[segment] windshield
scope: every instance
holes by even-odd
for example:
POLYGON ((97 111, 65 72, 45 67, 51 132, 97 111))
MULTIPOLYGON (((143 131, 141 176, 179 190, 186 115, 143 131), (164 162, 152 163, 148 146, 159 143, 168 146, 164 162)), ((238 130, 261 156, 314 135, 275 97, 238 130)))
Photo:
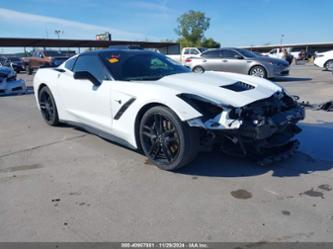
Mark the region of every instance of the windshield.
POLYGON ((101 54, 101 55, 112 75, 116 80, 128 81, 135 80, 159 80, 165 76, 174 74, 191 72, 189 69, 161 54, 153 52, 136 52, 116 51, 117 52, 110 51, 107 52, 101 54))
POLYGON ((75 54, 75 52, 69 51, 59 51, 48 50, 44 51, 45 56, 49 57, 64 56, 71 56, 75 54))
POLYGON ((234 49, 243 55, 245 57, 249 58, 253 58, 258 57, 256 54, 248 50, 244 49, 234 49))
POLYGON ((8 59, 13 62, 20 62, 21 60, 21 58, 19 57, 9 57, 8 59))
POLYGON ((44 51, 45 56, 49 56, 47 57, 52 56, 61 56, 62 55, 61 51, 52 51, 48 50, 50 51, 44 51))
POLYGON ((202 53, 208 49, 206 48, 198 48, 198 50, 202 53))

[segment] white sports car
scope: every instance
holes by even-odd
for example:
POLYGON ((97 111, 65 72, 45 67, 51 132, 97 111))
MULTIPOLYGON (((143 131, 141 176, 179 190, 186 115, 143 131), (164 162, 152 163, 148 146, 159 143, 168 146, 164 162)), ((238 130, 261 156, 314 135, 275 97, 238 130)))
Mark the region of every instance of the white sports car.
POLYGON ((216 147, 227 153, 250 157, 265 163, 288 157, 298 144, 292 137, 301 130, 295 124, 304 117, 304 109, 300 106, 279 86, 267 80, 256 77, 231 73, 211 72, 200 74, 192 73, 189 69, 158 53, 143 50, 123 49, 109 49, 83 53, 68 60, 58 67, 38 69, 34 79, 34 86, 36 99, 43 117, 49 125, 57 125, 63 122, 78 126, 103 137, 141 151, 147 156, 149 160, 164 170, 174 170, 191 162, 200 150, 216 147))

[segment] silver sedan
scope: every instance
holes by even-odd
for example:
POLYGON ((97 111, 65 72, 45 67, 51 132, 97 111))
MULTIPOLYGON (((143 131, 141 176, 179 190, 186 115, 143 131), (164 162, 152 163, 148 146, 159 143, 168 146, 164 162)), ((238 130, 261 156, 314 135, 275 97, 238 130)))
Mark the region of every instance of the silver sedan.
POLYGON ((231 48, 225 48, 221 49, 214 49, 208 50, 201 54, 201 57, 197 58, 188 58, 184 64, 192 69, 192 71, 201 73, 205 71, 215 71, 232 72, 252 75, 264 78, 270 78, 287 75, 289 74, 289 66, 288 62, 280 59, 272 58, 267 57, 258 55, 250 51, 245 49, 231 48))

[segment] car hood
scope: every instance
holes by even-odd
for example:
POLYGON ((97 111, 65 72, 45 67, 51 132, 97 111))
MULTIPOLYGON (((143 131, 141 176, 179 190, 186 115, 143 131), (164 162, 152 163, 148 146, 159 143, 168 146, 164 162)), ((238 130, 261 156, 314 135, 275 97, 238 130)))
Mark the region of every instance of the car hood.
POLYGON ((184 73, 167 76, 157 81, 150 83, 155 85, 159 84, 177 91, 177 92, 197 95, 223 105, 230 105, 234 107, 241 107, 258 100, 271 97, 275 92, 283 90, 281 87, 267 80, 257 77, 233 73, 211 72, 206 72, 202 74, 194 73, 184 73), (223 87, 235 84, 238 82, 249 84, 251 89, 240 91, 231 90, 223 87))
POLYGON ((322 55, 326 56, 329 55, 333 55, 333 50, 331 50, 327 51, 318 53, 314 53, 317 55, 322 55))

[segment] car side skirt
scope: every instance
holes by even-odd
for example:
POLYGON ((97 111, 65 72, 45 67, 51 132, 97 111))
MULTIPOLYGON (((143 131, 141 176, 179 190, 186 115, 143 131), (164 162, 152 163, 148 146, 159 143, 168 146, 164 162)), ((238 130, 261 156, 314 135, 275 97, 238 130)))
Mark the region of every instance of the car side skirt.
POLYGON ((125 140, 123 139, 106 132, 91 126, 78 122, 62 120, 59 121, 62 123, 63 123, 67 124, 71 126, 80 128, 90 133, 105 139, 107 140, 121 145, 134 150, 137 150, 137 148, 125 140))

